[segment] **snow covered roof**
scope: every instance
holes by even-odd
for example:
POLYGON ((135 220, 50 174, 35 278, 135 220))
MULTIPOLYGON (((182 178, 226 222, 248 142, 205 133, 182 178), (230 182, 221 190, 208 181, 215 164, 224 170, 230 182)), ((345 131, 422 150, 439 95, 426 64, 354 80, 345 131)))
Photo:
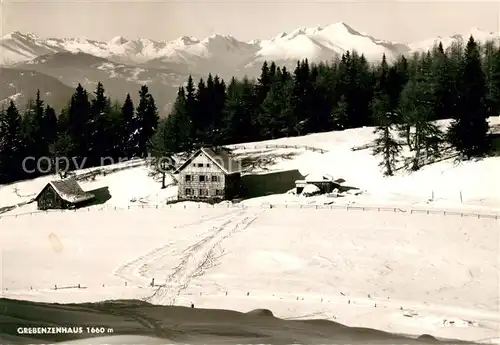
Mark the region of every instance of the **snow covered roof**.
POLYGON ((39 200, 38 199, 46 189, 50 185, 60 197, 64 200, 71 203, 77 203, 89 200, 95 197, 92 193, 84 192, 75 179, 72 177, 62 180, 52 181, 48 183, 36 197, 35 200, 39 200))
POLYGON ((305 195, 310 195, 314 194, 319 193, 321 192, 320 188, 312 184, 307 184, 302 191, 302 194, 305 195))
POLYGON ((178 168, 176 169, 174 173, 178 173, 184 169, 192 160, 200 154, 204 154, 206 156, 217 166, 226 174, 232 174, 236 173, 241 172, 240 164, 230 156, 230 151, 225 148, 202 148, 197 151, 189 158, 178 168))
POLYGON ((327 174, 309 173, 305 178, 306 181, 311 182, 319 182, 326 181, 324 182, 333 181, 333 177, 327 174))

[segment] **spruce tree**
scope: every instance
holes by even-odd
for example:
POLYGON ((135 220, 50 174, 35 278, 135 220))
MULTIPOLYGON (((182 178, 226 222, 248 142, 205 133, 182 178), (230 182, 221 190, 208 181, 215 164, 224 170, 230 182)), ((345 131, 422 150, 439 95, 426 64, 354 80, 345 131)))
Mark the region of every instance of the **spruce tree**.
MULTIPOLYGON (((378 135, 374 141, 373 154, 377 156, 382 156, 382 159, 379 165, 383 170, 383 174, 386 176, 393 176, 398 162, 401 150, 401 144, 394 136, 392 132, 393 130, 393 125, 395 121, 394 114, 390 112, 383 114, 379 113, 378 117, 375 119, 378 123, 373 133, 378 135)), ((378 99, 377 102, 383 103, 380 108, 387 109, 388 97, 386 96, 378 99)), ((376 109, 379 108, 379 105, 375 104, 372 106, 376 109)))
POLYGON ((488 42, 486 46, 485 59, 484 65, 486 89, 487 89, 485 99, 487 116, 496 116, 500 115, 500 48, 496 47, 492 42, 488 42))
POLYGON ((442 44, 440 43, 434 52, 432 74, 433 72, 434 88, 434 118, 438 120, 452 118, 457 110, 458 83, 452 62, 443 48, 442 44))
POLYGON ((174 169, 173 157, 174 153, 172 149, 172 139, 173 139, 171 130, 172 128, 167 119, 163 119, 159 121, 158 127, 151 139, 150 151, 152 158, 150 162, 154 172, 161 175, 162 183, 161 181, 162 189, 166 188, 166 176, 167 172, 174 169))
POLYGON ((46 140, 49 145, 55 141, 57 137, 58 127, 57 117, 54 107, 53 109, 50 105, 46 105, 44 113, 43 125, 43 129, 42 131, 46 140))
POLYGON ((121 116, 123 124, 121 130, 121 141, 125 157, 130 158, 134 156, 135 151, 137 147, 137 136, 133 134, 135 134, 135 120, 134 116, 135 112, 134 105, 132 100, 130 94, 127 94, 126 98, 122 106, 121 111, 121 116))
POLYGON ((256 138, 260 138, 259 127, 258 121, 260 117, 254 116, 256 112, 256 102, 254 90, 254 86, 246 77, 240 82, 233 77, 230 82, 227 88, 227 95, 223 114, 224 122, 223 126, 224 136, 224 144, 230 144, 251 141, 256 138))
POLYGON ((90 120, 90 104, 87 91, 79 83, 73 95, 72 95, 68 111, 68 134, 74 144, 70 145, 73 148, 72 152, 67 152, 73 157, 75 157, 75 161, 80 164, 86 162, 86 158, 89 146, 90 133, 88 124, 90 120))
POLYGON ((293 91, 294 83, 290 80, 284 83, 280 82, 274 82, 261 106, 261 115, 259 118, 260 123, 259 124, 261 138, 265 140, 270 139, 274 139, 285 136, 294 135, 294 127, 296 124, 296 118, 293 113, 294 109, 290 107, 290 96, 293 91))
POLYGON ((20 179, 28 175, 28 171, 23 171, 23 167, 31 170, 34 167, 23 166, 25 156, 24 155, 24 145, 22 129, 22 120, 15 103, 11 100, 7 109, 0 112, 0 183, 9 183, 20 179))
POLYGON ((336 130, 343 130, 347 128, 348 126, 348 105, 347 100, 345 95, 341 95, 340 98, 335 106, 333 107, 332 114, 333 129, 336 130))
POLYGON ((203 78, 200 78, 197 87, 195 94, 195 104, 193 113, 191 119, 191 130, 192 132, 191 137, 193 141, 193 148, 199 148, 204 145, 205 133, 205 126, 207 115, 207 108, 209 108, 208 103, 210 102, 209 98, 209 94, 206 83, 203 78))
POLYGON ((387 116, 387 114, 392 112, 392 109, 390 109, 390 99, 388 94, 389 84, 389 68, 387 63, 385 53, 382 58, 382 61, 376 72, 376 83, 374 93, 374 97, 372 101, 372 109, 373 116, 377 119, 383 118, 387 116))
POLYGON ((210 135, 210 141, 213 146, 221 146, 223 139, 223 134, 221 129, 223 125, 223 115, 224 107, 226 100, 226 86, 224 81, 216 75, 214 79, 213 102, 213 116, 210 125, 209 129, 210 135))
POLYGON ((266 97, 271 87, 273 77, 272 75, 267 61, 264 61, 261 68, 261 72, 260 76, 257 80, 255 87, 256 93, 256 105, 260 106, 266 97))
POLYGON ((37 90, 36 99, 29 102, 22 121, 25 145, 25 155, 33 157, 39 162, 39 166, 36 172, 31 176, 35 177, 49 170, 49 163, 46 158, 50 155, 49 148, 50 145, 54 139, 54 128, 49 127, 56 124, 52 123, 48 123, 47 121, 54 121, 54 119, 48 119, 45 115, 44 102, 41 98, 39 89, 37 90))
POLYGON ((485 102, 486 90, 484 74, 483 75, 479 50, 477 44, 471 36, 467 44, 465 56, 461 73, 462 98, 460 102, 460 108, 457 116, 450 126, 448 134, 449 141, 460 154, 467 159, 482 156, 488 152, 491 146, 490 139, 488 135, 489 127, 487 119, 487 111, 485 102))
POLYGON ((195 148, 192 141, 191 120, 188 113, 187 103, 188 101, 185 89, 180 86, 172 111, 167 119, 161 135, 166 152, 184 152, 188 153, 192 152, 195 148))
POLYGON ((400 110, 404 121, 411 129, 409 137, 411 149, 413 152, 413 156, 411 160, 411 170, 418 170, 425 162, 424 158, 428 159, 432 159, 439 156, 440 144, 442 140, 442 133, 438 126, 432 122, 434 111, 434 105, 432 84, 422 76, 410 80, 405 87, 401 96, 400 110))
POLYGON ((91 101, 90 110, 90 118, 87 125, 89 134, 88 143, 88 159, 87 163, 91 166, 100 165, 109 154, 112 146, 112 139, 107 135, 111 132, 109 128, 112 124, 109 118, 111 111, 111 103, 109 99, 105 94, 105 90, 102 83, 98 82, 96 89, 94 92, 94 97, 91 101))
POLYGON ((138 156, 147 157, 149 142, 157 127, 159 122, 159 116, 155 101, 146 85, 143 85, 139 92, 140 100, 136 112, 136 119, 138 135, 138 156))

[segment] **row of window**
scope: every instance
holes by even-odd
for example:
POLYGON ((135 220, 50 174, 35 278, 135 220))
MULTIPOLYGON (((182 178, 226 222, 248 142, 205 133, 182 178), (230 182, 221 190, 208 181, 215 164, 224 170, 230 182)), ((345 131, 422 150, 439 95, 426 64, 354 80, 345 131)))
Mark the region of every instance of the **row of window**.
MULTIPOLYGON (((195 175, 185 175, 185 182, 199 181, 200 182, 209 182, 209 176, 203 175, 198 175, 198 181, 196 178, 197 176, 195 175)), ((211 182, 220 182, 221 180, 220 176, 214 175, 212 175, 211 178, 211 182)))
MULTIPOLYGON (((199 196, 209 196, 208 189, 199 189, 199 196)), ((195 190, 190 188, 186 188, 185 190, 185 194, 189 196, 189 195, 192 196, 194 195, 195 190)), ((215 195, 218 196, 223 196, 223 190, 219 189, 216 189, 215 191, 215 195)))
POLYGON ((193 163, 193 167, 204 167, 206 166, 207 168, 211 166, 210 165, 209 163, 204 164, 206 163, 193 163))

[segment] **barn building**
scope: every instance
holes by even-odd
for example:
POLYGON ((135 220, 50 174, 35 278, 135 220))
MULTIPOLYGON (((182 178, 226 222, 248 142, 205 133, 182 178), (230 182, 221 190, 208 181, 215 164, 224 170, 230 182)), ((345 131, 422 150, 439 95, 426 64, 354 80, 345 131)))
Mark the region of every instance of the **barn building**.
POLYGON ((222 148, 202 148, 197 151, 178 168, 173 173, 177 175, 178 187, 178 200, 209 200, 216 201, 232 199, 239 195, 241 179, 241 169, 240 164, 231 157, 229 150, 222 148))
POLYGON ((68 209, 80 207, 90 202, 95 198, 94 194, 88 192, 84 192, 74 177, 62 180, 52 181, 47 184, 35 198, 38 209, 42 210, 53 209, 68 209))

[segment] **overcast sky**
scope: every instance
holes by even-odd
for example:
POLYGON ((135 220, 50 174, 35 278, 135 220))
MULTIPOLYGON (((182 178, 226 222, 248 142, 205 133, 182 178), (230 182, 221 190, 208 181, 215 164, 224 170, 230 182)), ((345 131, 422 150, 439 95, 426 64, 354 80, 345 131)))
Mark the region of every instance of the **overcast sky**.
POLYGON ((359 2, 269 1, 255 0, 246 2, 230 0, 216 2, 204 0, 200 1, 157 2, 136 0, 132 2, 66 0, 57 2, 0 0, 1 21, 0 26, 2 35, 12 31, 31 32, 43 37, 85 37, 98 40, 108 40, 119 35, 132 39, 144 37, 162 41, 171 40, 183 35, 201 38, 217 33, 232 35, 241 40, 262 39, 270 38, 281 32, 288 32, 300 27, 311 27, 343 21, 359 31, 367 33, 378 38, 403 42, 410 42, 437 36, 443 36, 466 32, 472 27, 499 32, 500 3, 496 2, 399 2, 395 1, 377 2, 359 2))

